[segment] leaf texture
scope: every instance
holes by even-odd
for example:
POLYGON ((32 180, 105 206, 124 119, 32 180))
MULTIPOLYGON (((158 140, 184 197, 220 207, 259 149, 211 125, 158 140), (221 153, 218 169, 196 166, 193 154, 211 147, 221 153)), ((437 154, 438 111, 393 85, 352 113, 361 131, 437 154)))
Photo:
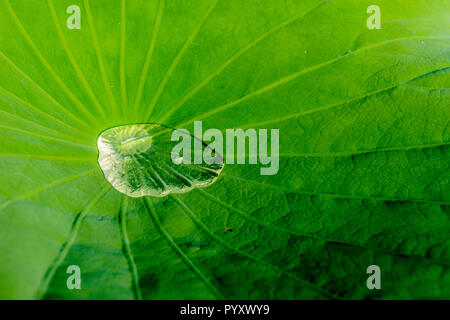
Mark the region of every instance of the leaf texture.
POLYGON ((6 299, 393 299, 450 298, 449 122, 450 114, 450 3, 444 0, 378 0, 382 15, 382 29, 368 31, 366 8, 375 1, 359 0, 248 0, 153 0, 1 0, 0 5, 0 173, 0 297, 6 299), (263 128, 280 130, 280 170, 275 176, 260 176, 259 165, 226 165, 216 182, 209 187, 160 198, 128 198, 109 186, 98 165, 96 144, 99 134, 110 127, 136 123, 159 123, 171 127, 192 129, 194 120, 203 120, 203 128, 263 128), (382 290, 368 290, 366 268, 374 263, 382 270, 382 290), (82 273, 82 290, 67 290, 67 266, 79 265, 82 273), (73 3, 81 7, 81 30, 68 30, 66 8, 73 3))

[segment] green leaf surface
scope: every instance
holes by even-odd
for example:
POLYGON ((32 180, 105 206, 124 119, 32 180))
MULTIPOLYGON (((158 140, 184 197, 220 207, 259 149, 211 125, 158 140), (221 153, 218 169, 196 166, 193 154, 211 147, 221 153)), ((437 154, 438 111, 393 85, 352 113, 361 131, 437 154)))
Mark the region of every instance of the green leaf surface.
POLYGON ((249 0, 0 0, 0 175, 0 298, 7 299, 384 299, 450 298, 450 191, 449 187, 450 85, 450 3, 445 0, 249 0), (275 176, 261 176, 259 165, 227 164, 215 183, 208 187, 162 197, 130 198, 118 192, 106 180, 98 164, 97 138, 107 128, 138 123, 155 123, 192 130, 194 120, 202 120, 204 129, 251 128, 280 129, 280 170, 275 176), (370 290, 366 287, 367 267, 374 264, 381 267, 382 290, 370 290), (381 7, 382 29, 368 30, 366 8, 374 3, 381 7), (82 275, 82 290, 68 290, 66 268, 78 264, 82 275), (81 30, 68 30, 66 7, 75 4, 81 7, 81 30))

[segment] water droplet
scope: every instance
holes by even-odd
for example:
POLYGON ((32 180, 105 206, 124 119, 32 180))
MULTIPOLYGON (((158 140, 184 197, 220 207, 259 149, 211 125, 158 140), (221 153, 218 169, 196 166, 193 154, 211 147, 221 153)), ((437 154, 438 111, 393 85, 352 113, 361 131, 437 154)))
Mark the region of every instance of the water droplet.
MULTIPOLYGON (((189 164, 183 163, 183 158, 188 157, 193 158, 194 150, 189 154, 184 153, 182 157, 172 159, 171 155, 173 148, 180 142, 171 140, 173 129, 156 124, 135 124, 114 127, 101 132, 97 142, 99 153, 98 162, 105 177, 116 190, 131 197, 137 197, 148 196, 161 197, 171 193, 182 193, 187 192, 197 187, 205 187, 215 182, 223 167, 223 160, 219 154, 214 153, 221 163, 205 164, 189 164)), ((198 140, 186 131, 178 130, 179 133, 198 140)), ((206 144, 202 143, 203 149, 209 148, 206 144)))

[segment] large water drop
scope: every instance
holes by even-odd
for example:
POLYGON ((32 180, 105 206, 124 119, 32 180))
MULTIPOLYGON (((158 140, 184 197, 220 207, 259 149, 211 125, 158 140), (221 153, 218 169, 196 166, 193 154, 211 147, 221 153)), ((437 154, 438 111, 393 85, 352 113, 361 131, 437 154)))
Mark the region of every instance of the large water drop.
MULTIPOLYGON (((171 141, 173 129, 156 124, 135 124, 115 127, 106 130, 101 133, 97 142, 99 153, 98 161, 105 177, 116 190, 131 197, 139 197, 146 196, 161 197, 171 193, 183 193, 198 187, 206 187, 215 181, 223 168, 223 162, 210 164, 185 164, 182 158, 172 159, 172 150, 179 141, 171 141)), ((188 138, 197 139, 185 131, 178 130, 178 135, 189 135, 188 138)), ((193 156, 194 150, 191 154, 182 154, 183 158, 187 156, 193 156)), ((201 143, 203 149, 209 148, 206 144, 201 143)), ((216 154, 217 159, 221 159, 221 155, 216 154)))

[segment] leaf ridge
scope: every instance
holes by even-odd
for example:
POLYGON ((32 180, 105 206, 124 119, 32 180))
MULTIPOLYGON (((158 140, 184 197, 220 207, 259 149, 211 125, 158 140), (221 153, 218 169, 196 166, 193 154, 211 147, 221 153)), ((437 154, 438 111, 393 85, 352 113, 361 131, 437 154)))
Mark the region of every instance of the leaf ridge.
POLYGON ((110 188, 110 184, 105 184, 105 187, 91 200, 89 202, 85 208, 78 213, 72 223, 72 227, 70 231, 66 241, 61 247, 59 252, 54 261, 51 265, 47 270, 43 278, 36 294, 36 299, 43 299, 46 292, 55 273, 58 268, 63 262, 71 248, 78 234, 78 232, 83 221, 89 210, 91 210, 95 205, 106 193, 110 188))
POLYGON ((265 32, 258 37, 236 53, 212 73, 208 76, 198 85, 186 94, 180 101, 170 108, 168 110, 159 120, 160 123, 162 123, 166 120, 188 100, 194 95, 203 87, 219 74, 227 67, 246 52, 255 46, 260 42, 277 31, 290 24, 304 17, 318 8, 324 4, 328 2, 328 0, 325 0, 320 2, 311 8, 292 17, 277 25, 273 28, 265 32))
POLYGON ((174 198, 180 208, 181 208, 183 213, 190 219, 204 232, 211 238, 229 250, 249 259, 254 261, 266 267, 270 267, 275 269, 279 272, 284 274, 298 282, 329 298, 338 299, 341 298, 333 294, 306 280, 299 278, 295 276, 290 272, 279 267, 275 265, 264 262, 263 260, 246 252, 228 245, 228 243, 220 237, 214 234, 201 220, 178 196, 172 194, 173 200, 174 198))
POLYGON ((145 59, 138 86, 137 93, 135 100, 134 107, 136 111, 141 102, 142 95, 148 72, 156 41, 159 31, 160 24, 162 19, 162 17, 164 10, 164 0, 160 0, 158 6, 158 10, 154 28, 153 29, 152 35, 145 59))
POLYGON ((185 52, 192 42, 197 35, 204 23, 207 19, 217 4, 219 0, 213 0, 213 2, 208 8, 204 14, 199 21, 194 30, 182 47, 175 58, 172 62, 169 68, 157 89, 148 107, 147 111, 144 116, 144 119, 148 119, 152 114, 154 107, 157 102, 167 83, 171 75, 184 55, 185 52))
POLYGON ((24 200, 40 193, 48 189, 64 183, 69 182, 74 180, 94 173, 100 169, 97 166, 96 168, 89 170, 56 180, 40 187, 28 192, 19 195, 9 199, 0 204, 0 212, 8 206, 13 203, 19 200, 24 200))
POLYGON ((241 217, 246 220, 267 228, 290 234, 314 239, 318 239, 322 240, 326 242, 326 244, 331 244, 347 246, 358 248, 366 249, 400 257, 413 259, 418 260, 424 260, 429 261, 435 264, 444 266, 448 268, 450 267, 450 263, 445 263, 429 257, 416 255, 410 255, 392 250, 364 245, 355 243, 346 243, 327 237, 320 236, 316 234, 298 231, 262 222, 239 209, 236 208, 226 203, 215 197, 209 193, 203 190, 198 189, 205 197, 214 202, 222 206, 231 210, 236 213, 241 217))
POLYGON ((125 69, 126 41, 126 26, 127 20, 126 15, 127 17, 126 10, 126 0, 121 0, 121 31, 120 54, 119 62, 120 76, 120 85, 121 97, 122 109, 121 107, 123 117, 126 113, 125 108, 127 107, 128 101, 127 94, 126 73, 125 69))
POLYGON ((448 37, 421 37, 416 36, 412 37, 405 37, 388 40, 376 43, 357 49, 353 51, 349 51, 334 58, 316 65, 304 69, 282 78, 264 87, 254 91, 240 98, 230 102, 199 115, 195 119, 191 119, 178 126, 184 126, 191 123, 199 118, 204 119, 234 106, 241 102, 242 102, 271 90, 279 86, 287 83, 295 79, 300 76, 319 69, 325 66, 328 66, 349 56, 375 48, 381 46, 401 41, 418 40, 426 40, 449 39, 448 37))
MULTIPOLYGON (((31 84, 53 103, 57 108, 73 120, 80 124, 81 125, 87 128, 89 128, 88 124, 77 117, 71 112, 69 111, 65 108, 52 96, 46 91, 38 84, 27 74, 21 69, 9 58, 5 55, 5 53, 0 50, 0 56, 10 64, 21 76, 31 84)), ((75 128, 67 124, 66 125, 72 127, 70 128, 75 128)))
POLYGON ((79 141, 70 136, 66 135, 63 133, 59 131, 55 130, 43 125, 25 118, 18 116, 6 111, 2 110, 0 110, 0 114, 2 114, 8 118, 22 122, 28 124, 37 128, 43 130, 57 138, 60 138, 65 141, 72 143, 80 143, 82 144, 90 147, 90 145, 85 144, 84 141, 79 141))
POLYGON ((223 299, 223 295, 213 285, 203 273, 190 259, 181 249, 176 243, 172 237, 167 231, 162 224, 154 208, 150 198, 146 197, 143 201, 148 212, 155 226, 158 231, 163 237, 172 249, 181 259, 194 273, 205 285, 211 292, 216 298, 223 299))
POLYGON ((54 156, 50 155, 34 154, 25 154, 5 153, 0 153, 0 158, 7 158, 26 159, 41 160, 52 161, 50 160, 59 161, 65 161, 86 162, 93 162, 97 163, 97 160, 94 158, 73 157, 71 156, 54 156))
MULTIPOLYGON (((12 99, 16 101, 25 107, 48 118, 66 128, 72 131, 80 133, 86 136, 86 132, 84 132, 74 127, 46 112, 34 106, 30 103, 20 98, 12 93, 1 87, 0 88, 0 92, 12 99)), ((0 51, 0 55, 2 54, 0 51)))
POLYGON ((110 82, 109 82, 104 63, 96 31, 95 23, 92 14, 90 7, 89 0, 84 0, 84 3, 88 19, 91 26, 90 30, 96 53, 96 55, 103 83, 108 96, 110 102, 113 108, 113 110, 117 110, 117 105, 111 89, 110 82))
POLYGON ((243 126, 243 128, 246 128, 254 126, 259 126, 273 123, 275 122, 288 120, 296 117, 300 117, 331 109, 337 107, 347 104, 360 101, 372 96, 403 86, 403 83, 407 83, 425 75, 434 73, 434 72, 448 68, 448 66, 434 70, 433 70, 421 75, 415 77, 409 80, 397 83, 391 86, 372 91, 356 97, 352 99, 349 99, 335 103, 304 111, 264 121, 243 126))
POLYGON ((377 148, 371 149, 360 150, 347 152, 334 152, 312 153, 279 153, 278 155, 281 157, 325 157, 323 158, 330 157, 347 157, 351 156, 382 152, 390 152, 403 151, 423 149, 427 149, 443 147, 449 146, 450 142, 446 141, 444 142, 425 144, 413 145, 398 147, 377 148))
POLYGON ((378 201, 405 202, 413 202, 426 203, 440 205, 450 205, 450 201, 444 201, 421 199, 395 198, 396 197, 369 196, 357 196, 322 192, 302 190, 289 190, 282 187, 254 180, 247 179, 228 174, 222 173, 222 176, 247 182, 258 185, 264 186, 278 190, 282 192, 289 192, 298 194, 302 194, 314 196, 327 196, 337 198, 357 200, 374 200, 378 201))
POLYGON ((72 145, 80 147, 80 146, 84 149, 89 150, 95 152, 95 147, 92 146, 84 143, 74 141, 61 138, 54 137, 36 133, 22 129, 7 126, 3 125, 0 125, 0 129, 2 129, 19 133, 26 135, 35 137, 46 140, 58 142, 60 143, 72 145))
POLYGON ((86 78, 80 68, 77 62, 70 49, 66 39, 59 23, 57 17, 53 4, 52 0, 47 0, 49 8, 53 18, 54 24, 61 42, 68 57, 80 81, 99 112, 104 119, 106 119, 106 115, 102 107, 89 84, 86 78))
POLYGON ((127 228, 127 218, 128 198, 122 194, 121 200, 122 199, 118 218, 118 222, 121 236, 122 244, 122 250, 126 259, 128 263, 132 282, 133 292, 136 300, 142 300, 142 295, 139 282, 138 270, 134 258, 130 244, 127 228))
MULTIPOLYGON (((61 87, 75 104, 81 109, 88 119, 91 119, 95 124, 96 120, 88 110, 84 104, 79 100, 67 86, 64 82, 57 74, 42 54, 35 44, 26 30, 10 4, 9 0, 5 0, 5 3, 13 18, 20 31, 26 40, 41 62, 51 74, 60 87, 61 87)), ((66 110, 69 115, 75 119, 79 120, 73 113, 66 110)))

